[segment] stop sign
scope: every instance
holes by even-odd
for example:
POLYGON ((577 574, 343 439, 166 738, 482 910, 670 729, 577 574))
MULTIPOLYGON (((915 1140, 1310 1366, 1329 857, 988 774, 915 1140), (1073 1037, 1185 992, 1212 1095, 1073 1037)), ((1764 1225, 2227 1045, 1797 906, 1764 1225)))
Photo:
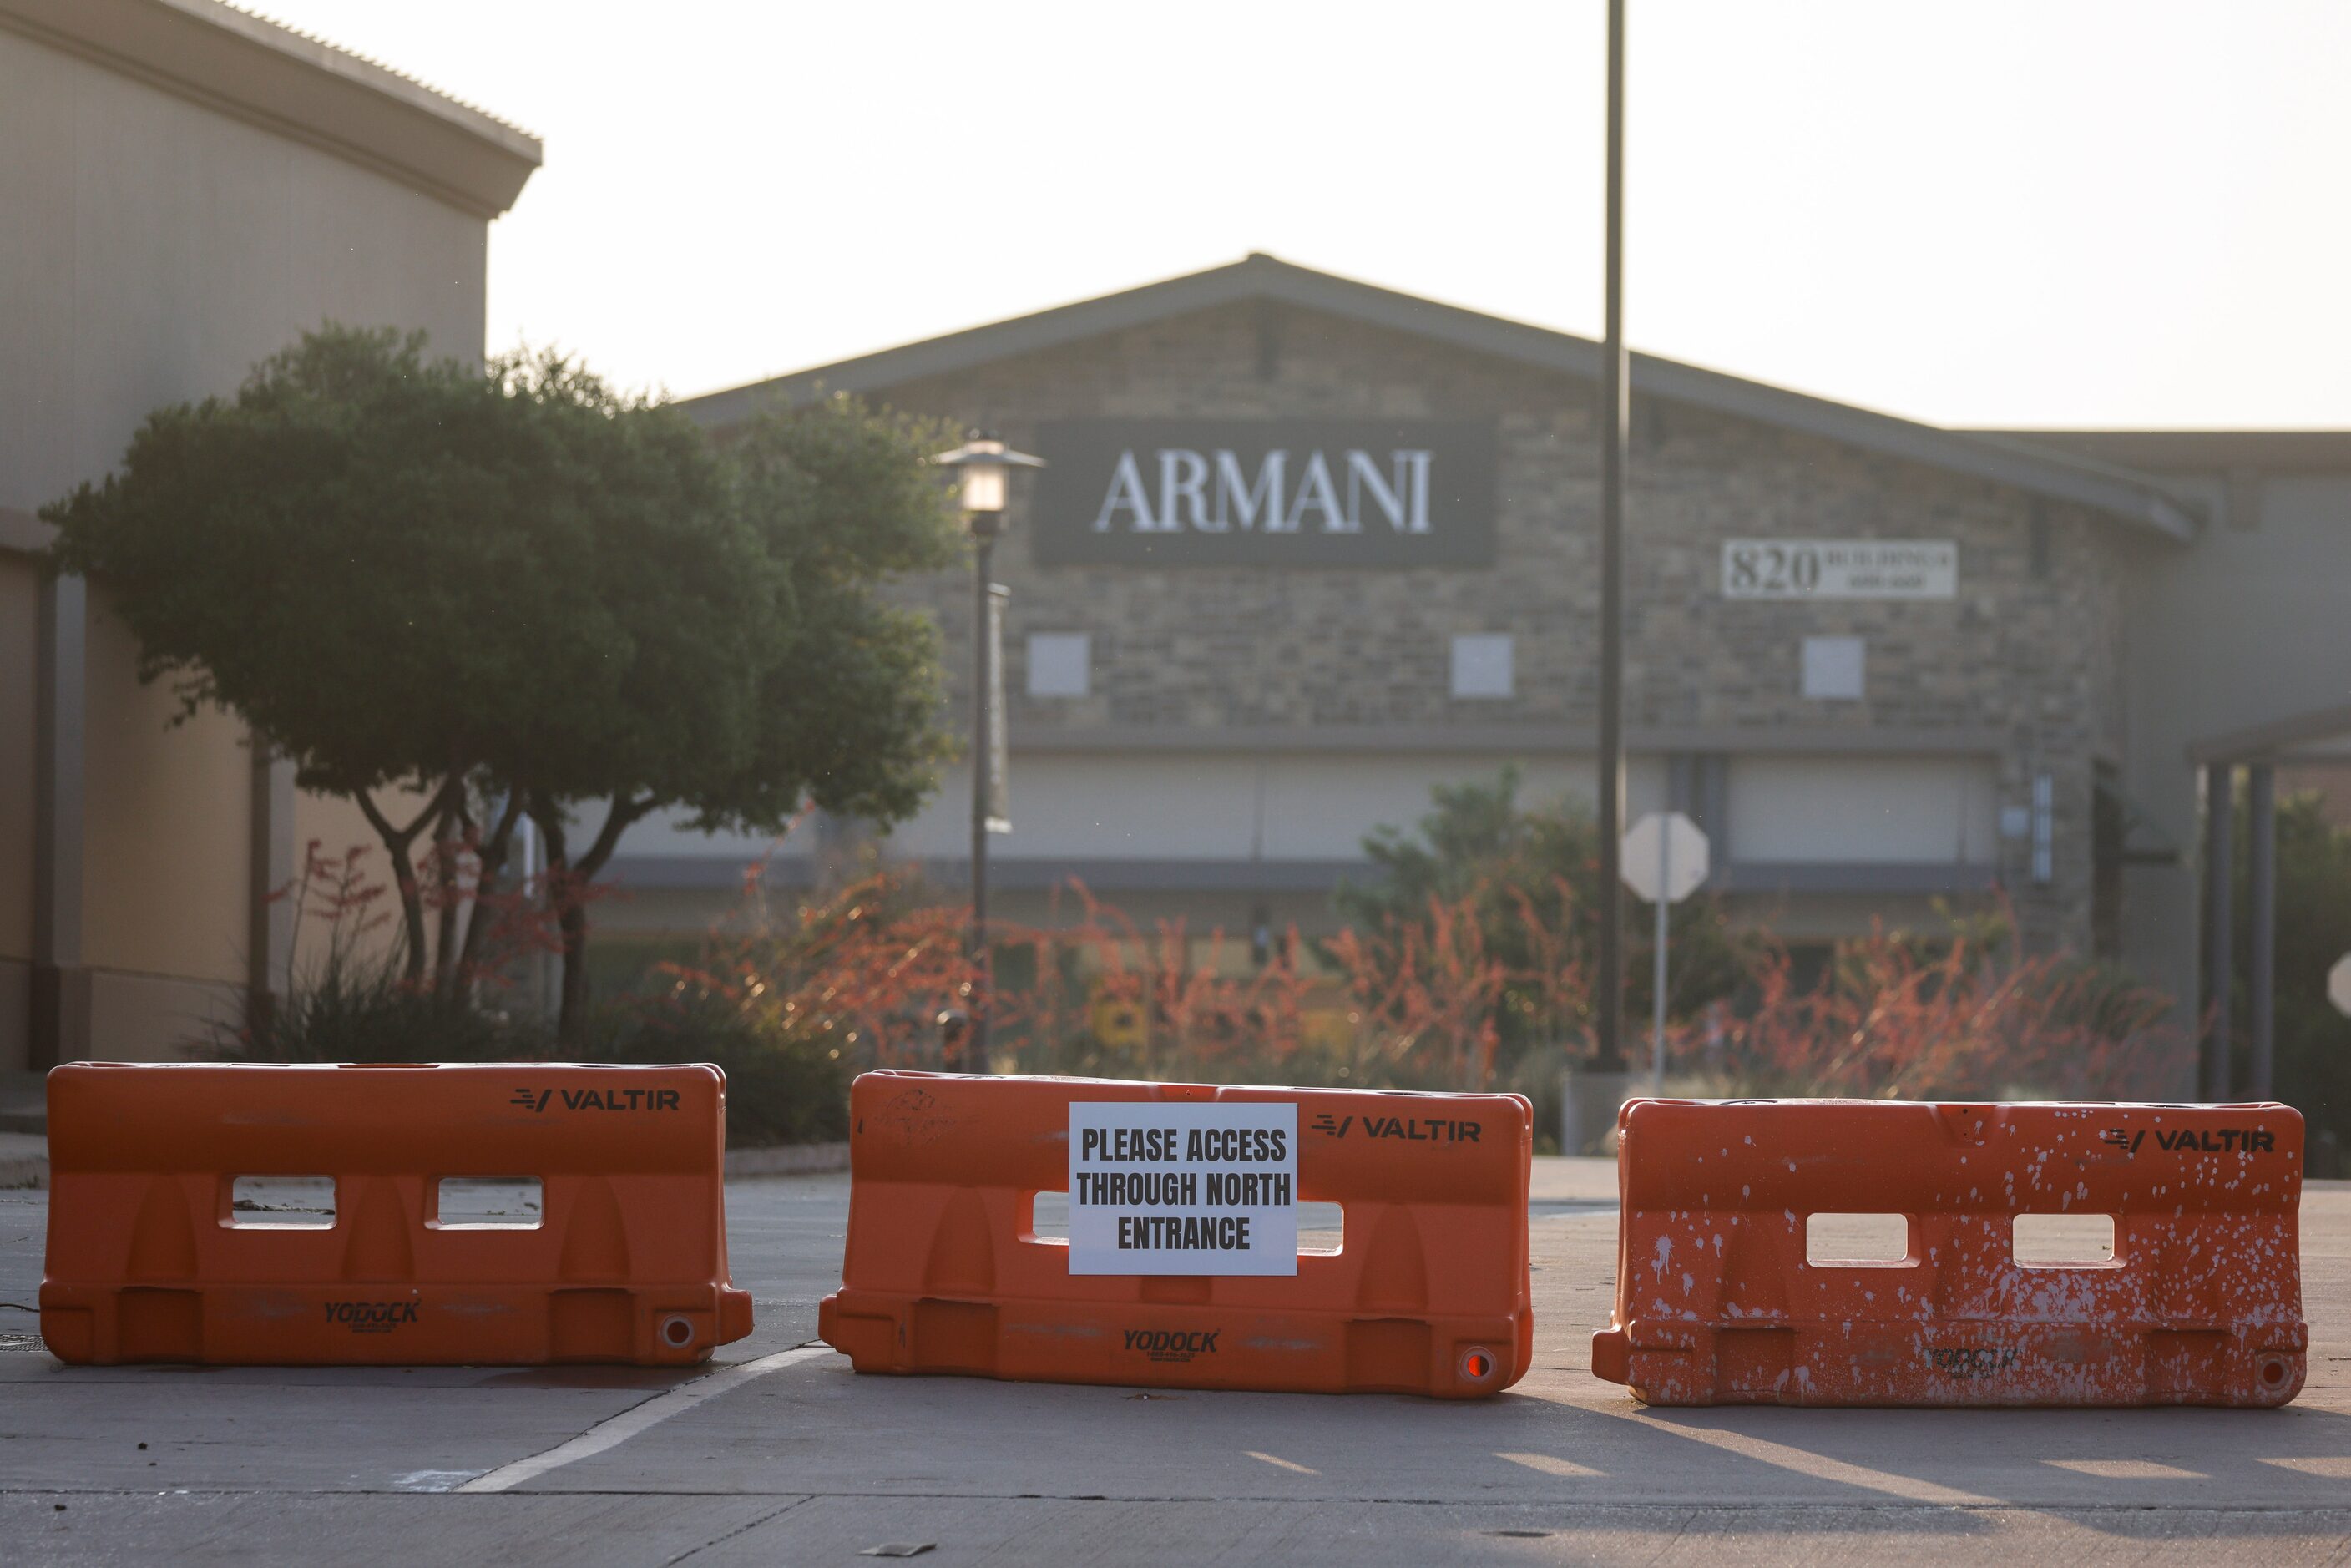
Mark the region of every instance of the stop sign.
POLYGON ((1680 812, 1651 813, 1644 815, 1622 838, 1620 849, 1621 873, 1625 883, 1644 902, 1657 903, 1662 890, 1666 904, 1679 903, 1705 881, 1708 871, 1708 839, 1690 818, 1680 812))

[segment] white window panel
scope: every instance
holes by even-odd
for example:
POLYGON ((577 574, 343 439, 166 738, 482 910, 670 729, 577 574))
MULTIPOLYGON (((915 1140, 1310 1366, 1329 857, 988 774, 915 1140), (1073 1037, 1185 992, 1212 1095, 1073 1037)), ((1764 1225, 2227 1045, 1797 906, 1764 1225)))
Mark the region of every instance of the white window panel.
POLYGON ((1761 862, 1879 862, 1990 864, 1997 857, 1998 765, 1987 758, 1787 757, 1734 756, 1728 776, 1729 840, 1736 861, 1761 862))
POLYGON ((1865 694, 1865 645, 1862 638, 1840 636, 1806 636, 1802 643, 1802 695, 1808 699, 1836 700, 1859 700, 1865 694))
MULTIPOLYGON (((1440 783, 1490 782, 1515 759, 1504 755, 1280 753, 1259 758, 1224 753, 1068 754, 1030 749, 1013 758, 1020 801, 1012 835, 995 841, 1004 856, 1165 860, 1215 859, 1244 863, 1258 853, 1270 861, 1362 859, 1362 839, 1384 823, 1410 831, 1432 810, 1431 789, 1440 783)), ((947 768, 939 790, 914 819, 891 831, 886 844, 892 857, 962 859, 969 843, 969 769, 947 768)), ((1592 758, 1555 756, 1519 760, 1520 806, 1551 808, 1565 797, 1590 810, 1593 797, 1592 758)), ((1644 756, 1629 759, 1627 787, 1632 816, 1663 807, 1666 783, 1663 759, 1644 756)))
POLYGON ((1088 633, 1034 633, 1028 641, 1028 694, 1034 698, 1083 697, 1090 694, 1090 637, 1088 633))
POLYGON ((1451 647, 1451 695, 1456 698, 1507 698, 1513 695, 1513 643, 1510 634, 1465 634, 1453 636, 1451 647))

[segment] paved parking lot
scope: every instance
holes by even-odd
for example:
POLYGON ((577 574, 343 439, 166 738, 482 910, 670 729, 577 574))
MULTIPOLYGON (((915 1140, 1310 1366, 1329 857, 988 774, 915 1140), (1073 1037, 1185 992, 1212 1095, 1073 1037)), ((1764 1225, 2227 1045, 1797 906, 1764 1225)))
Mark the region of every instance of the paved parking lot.
POLYGON ((936 1379, 859 1378, 812 1338, 817 1300, 837 1281, 847 1177, 767 1178, 729 1186, 733 1270, 757 1298, 759 1330, 700 1376, 618 1369, 489 1370, 66 1369, 39 1350, 33 1314, 47 1207, 40 1192, 0 1192, 0 1557, 13 1563, 313 1561, 399 1563, 852 1563, 878 1544, 931 1545, 926 1563, 1597 1561, 1880 1562, 1899 1556, 2122 1563, 2190 1541, 2201 1555, 2278 1563, 2351 1562, 2351 1184, 2314 1184, 2303 1209, 2312 1375, 2302 1399, 2281 1412, 1646 1411, 1586 1371, 1587 1339, 1614 1293, 1613 1170, 1598 1161, 1541 1161, 1533 1223, 1538 1340, 1535 1370, 1510 1395, 1478 1406, 1401 1398, 1179 1394, 936 1379))

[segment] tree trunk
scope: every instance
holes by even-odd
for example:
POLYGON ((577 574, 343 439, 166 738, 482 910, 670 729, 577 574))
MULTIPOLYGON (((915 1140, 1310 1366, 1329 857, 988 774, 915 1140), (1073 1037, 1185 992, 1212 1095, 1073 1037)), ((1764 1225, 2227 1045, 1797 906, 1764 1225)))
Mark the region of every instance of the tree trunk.
POLYGON ((433 971, 433 994, 436 1004, 447 1008, 455 998, 460 898, 461 857, 464 850, 461 830, 469 825, 460 786, 457 808, 441 812, 433 839, 437 903, 433 971))
POLYGON ((590 997, 584 958, 589 927, 585 904, 577 898, 567 898, 560 908, 559 919, 562 943, 562 968, 557 1034, 559 1043, 568 1048, 577 1048, 586 1043, 590 997))
POLYGON ((392 880, 402 904, 403 941, 403 977, 413 987, 422 987, 424 981, 427 947, 425 921, 422 895, 409 852, 420 831, 444 815, 454 779, 437 789, 423 810, 404 829, 395 829, 363 788, 350 795, 390 853, 392 880))
POLYGON ((547 838, 549 867, 549 896, 556 905, 562 941, 562 966, 557 1034, 559 1044, 574 1048, 585 1042, 590 998, 584 956, 590 929, 586 908, 586 890, 611 858, 625 829, 651 810, 656 800, 616 797, 595 840, 576 863, 569 860, 560 811, 551 801, 534 797, 529 810, 547 838))
POLYGON ((568 1045, 575 1043, 584 1030, 586 996, 584 968, 585 923, 574 917, 575 899, 571 897, 569 842, 563 815, 552 803, 534 797, 528 807, 530 814, 538 824, 545 841, 548 862, 544 895, 556 919, 561 945, 558 1023, 558 1042, 568 1045))
POLYGON ((478 975, 489 933, 495 922, 486 914, 485 900, 497 891, 515 831, 522 814, 522 800, 518 790, 508 795, 489 836, 481 843, 473 907, 467 921, 457 964, 456 984, 461 988, 470 985, 478 975))

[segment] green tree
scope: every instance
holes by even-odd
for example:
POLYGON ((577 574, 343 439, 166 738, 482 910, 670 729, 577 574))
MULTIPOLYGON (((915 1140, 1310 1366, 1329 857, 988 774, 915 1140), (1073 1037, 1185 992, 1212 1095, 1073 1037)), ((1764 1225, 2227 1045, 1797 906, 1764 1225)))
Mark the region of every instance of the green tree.
POLYGON ((141 678, 172 681, 185 711, 219 703, 295 763, 301 785, 357 800, 392 858, 409 983, 454 1001, 490 923, 458 919, 458 861, 475 855, 478 889, 497 887, 520 815, 528 810, 549 834, 565 946, 565 1040, 580 1038, 587 915, 579 887, 602 869, 626 826, 660 809, 683 808, 704 826, 780 830, 804 800, 889 819, 914 808, 940 747, 929 627, 880 603, 873 590, 892 572, 945 559, 955 546, 942 497, 922 466, 931 433, 841 399, 774 417, 725 453, 678 410, 615 392, 571 360, 522 353, 478 366, 427 358, 421 337, 328 326, 258 366, 236 396, 158 410, 136 434, 119 472, 44 509, 59 530, 54 567, 98 577, 141 646, 141 678), (567 828, 578 809, 605 800, 605 826, 576 854, 567 828), (421 837, 436 845, 434 886, 421 885, 411 858, 421 837), (396 821, 375 797, 407 789, 422 805, 396 821))
MULTIPOLYGON (((935 722, 943 702, 935 624, 924 614, 888 602, 883 591, 894 577, 950 563, 960 543, 927 457, 946 437, 938 428, 837 396, 797 408, 772 407, 726 449, 729 515, 759 551, 761 602, 749 620, 757 645, 731 672, 747 681, 724 735, 696 729, 693 715, 659 710, 665 675, 648 681, 644 702, 614 705, 602 729, 545 750, 546 766, 513 772, 548 838, 551 865, 577 883, 601 872, 630 824, 674 808, 696 830, 778 832, 807 805, 883 823, 903 820, 921 803, 950 744, 935 722), (590 801, 601 801, 601 826, 575 854, 572 819, 590 801)), ((691 594, 671 601, 643 591, 631 552, 617 553, 611 591, 654 640, 672 621, 704 613, 691 594)), ((574 1039, 586 1008, 586 904, 562 901, 565 966, 559 1034, 574 1039)))

